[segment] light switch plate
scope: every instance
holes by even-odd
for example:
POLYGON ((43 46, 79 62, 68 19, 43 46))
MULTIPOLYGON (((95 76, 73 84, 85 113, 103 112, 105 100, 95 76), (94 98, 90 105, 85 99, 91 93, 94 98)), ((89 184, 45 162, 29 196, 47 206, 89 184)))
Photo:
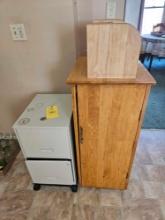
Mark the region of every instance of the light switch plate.
POLYGON ((22 41, 27 40, 27 37, 24 25, 22 24, 10 24, 10 28, 12 36, 12 39, 18 41, 24 40, 22 41))

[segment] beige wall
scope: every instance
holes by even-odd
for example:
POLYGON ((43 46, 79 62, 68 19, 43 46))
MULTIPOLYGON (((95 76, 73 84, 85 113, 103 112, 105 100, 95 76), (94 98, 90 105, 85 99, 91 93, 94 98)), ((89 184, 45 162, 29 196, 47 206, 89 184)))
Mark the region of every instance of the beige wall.
MULTIPOLYGON (((74 63, 77 49, 77 55, 84 54, 86 53, 86 24, 96 19, 106 19, 106 0, 1 0, 0 3, 0 85, 0 132, 10 132, 12 124, 24 109, 35 94, 41 92, 68 92, 69 90, 65 83, 69 71, 74 63), (27 34, 28 40, 16 42, 12 40, 9 28, 9 24, 13 23, 24 23, 27 34)), ((123 10, 123 0, 117 0, 117 7, 116 16, 122 16, 123 10)))
POLYGON ((75 45, 74 22, 72 0, 2 0, 0 3, 0 81, 0 132, 6 132, 11 131, 11 126, 15 120, 29 102, 35 93, 42 92, 64 92, 68 91, 65 82, 68 72, 71 68, 75 60, 75 45), (23 23, 26 29, 28 40, 16 42, 12 40, 9 28, 9 24, 13 23, 23 23))
POLYGON ((76 24, 77 42, 77 54, 80 55, 85 55, 86 53, 86 24, 91 22, 96 19, 105 19, 106 17, 106 4, 107 0, 77 0, 76 9, 77 7, 77 13, 75 17, 76 19, 76 24))
POLYGON ((125 21, 132 24, 133 25, 137 28, 138 28, 139 19, 140 11, 141 4, 141 0, 131 1, 133 0, 126 0, 126 6, 125 21))

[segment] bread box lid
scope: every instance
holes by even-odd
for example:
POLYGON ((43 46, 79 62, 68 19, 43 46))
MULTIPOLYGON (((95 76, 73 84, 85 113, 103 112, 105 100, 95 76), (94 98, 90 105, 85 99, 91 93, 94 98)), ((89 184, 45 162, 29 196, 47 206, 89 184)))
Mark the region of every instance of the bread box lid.
POLYGON ((137 69, 140 51, 141 43, 141 39, 140 35, 136 29, 130 24, 128 24, 120 20, 100 20, 87 25, 87 74, 89 78, 111 78, 128 79, 132 79, 136 78, 137 73, 137 69))

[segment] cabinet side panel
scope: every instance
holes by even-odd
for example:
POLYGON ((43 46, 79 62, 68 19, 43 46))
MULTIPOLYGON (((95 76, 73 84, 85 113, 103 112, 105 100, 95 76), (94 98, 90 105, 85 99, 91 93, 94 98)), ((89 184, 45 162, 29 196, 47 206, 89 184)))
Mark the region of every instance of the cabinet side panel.
POLYGON ((144 99, 146 87, 145 85, 80 85, 78 88, 78 97, 79 119, 79 126, 81 126, 83 130, 83 141, 80 145, 81 163, 82 185, 87 186, 103 187, 108 188, 124 189, 126 185, 126 181, 133 149, 135 139, 138 127, 140 114, 144 99))
POLYGON ((136 134, 133 148, 132 155, 130 162, 129 170, 128 172, 128 176, 126 184, 126 188, 128 184, 128 178, 129 180, 130 173, 132 166, 135 154, 138 141, 141 129, 142 124, 143 122, 146 109, 147 105, 150 92, 151 88, 151 85, 147 85, 149 86, 146 86, 146 89, 144 99, 142 108, 139 122, 137 132, 136 134))
POLYGON ((76 158, 77 164, 79 184, 81 184, 81 170, 80 165, 81 167, 80 159, 80 155, 79 140, 79 132, 78 117, 77 101, 77 88, 76 86, 72 86, 72 108, 73 112, 74 128, 75 137, 76 147, 76 158))

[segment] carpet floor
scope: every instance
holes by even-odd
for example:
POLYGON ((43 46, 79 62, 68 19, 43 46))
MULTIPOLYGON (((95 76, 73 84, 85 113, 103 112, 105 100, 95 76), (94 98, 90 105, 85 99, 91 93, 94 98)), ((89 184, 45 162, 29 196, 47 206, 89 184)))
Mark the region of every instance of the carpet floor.
MULTIPOLYGON (((151 91, 147 108, 145 115, 143 126, 143 128, 150 129, 165 129, 165 59, 161 59, 159 62, 159 60, 155 58, 153 61, 152 70, 151 68, 151 73, 156 80, 157 82, 158 83, 154 86, 153 86, 151 91)), ((147 68, 148 67, 148 63, 146 60, 144 64, 147 68)))

